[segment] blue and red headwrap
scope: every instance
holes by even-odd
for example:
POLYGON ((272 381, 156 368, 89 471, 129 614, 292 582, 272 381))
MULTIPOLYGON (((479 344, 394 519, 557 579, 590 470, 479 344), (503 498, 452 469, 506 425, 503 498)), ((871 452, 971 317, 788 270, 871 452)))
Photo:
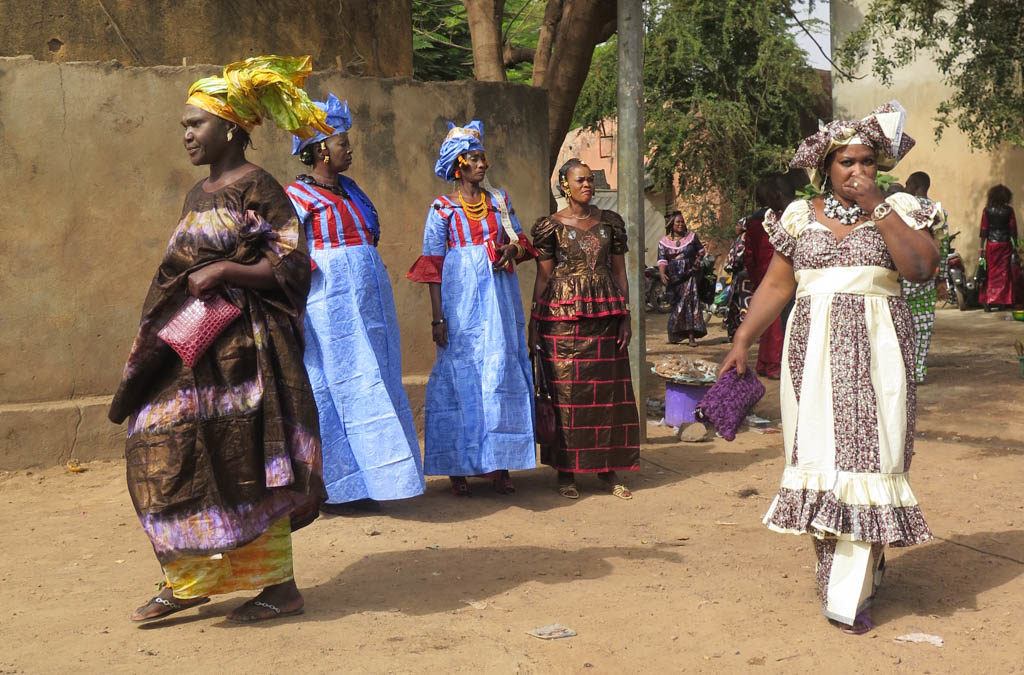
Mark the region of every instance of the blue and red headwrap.
POLYGON ((464 153, 476 150, 483 151, 483 123, 475 119, 463 127, 457 127, 453 122, 448 122, 449 131, 439 150, 439 157, 434 167, 435 174, 447 181, 454 180, 455 165, 457 158, 464 153))
POLYGON ((327 124, 335 129, 330 135, 319 132, 314 136, 304 140, 294 136, 292 154, 297 155, 306 147, 312 144, 320 142, 333 135, 343 132, 347 132, 351 127, 353 123, 349 110, 347 101, 342 102, 333 94, 329 94, 325 102, 314 101, 313 105, 326 112, 327 124))

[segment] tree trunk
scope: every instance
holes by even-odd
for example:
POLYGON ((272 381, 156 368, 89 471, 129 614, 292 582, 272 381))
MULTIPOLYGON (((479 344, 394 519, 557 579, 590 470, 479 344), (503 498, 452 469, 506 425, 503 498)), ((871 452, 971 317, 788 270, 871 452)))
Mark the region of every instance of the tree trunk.
MULTIPOLYGON (((569 127, 577 100, 591 65, 594 47, 614 34, 616 19, 616 3, 610 0, 563 0, 562 14, 553 46, 553 51, 544 79, 548 94, 549 134, 549 169, 553 170, 561 146, 569 127)), ((537 58, 542 58, 539 47, 537 58)))
POLYGON ((501 32, 505 0, 463 0, 466 11, 472 41, 475 78, 480 81, 506 81, 501 32))
POLYGON ((561 18, 563 0, 548 0, 539 35, 534 62, 531 84, 536 87, 544 87, 546 74, 550 60, 552 43, 561 18))

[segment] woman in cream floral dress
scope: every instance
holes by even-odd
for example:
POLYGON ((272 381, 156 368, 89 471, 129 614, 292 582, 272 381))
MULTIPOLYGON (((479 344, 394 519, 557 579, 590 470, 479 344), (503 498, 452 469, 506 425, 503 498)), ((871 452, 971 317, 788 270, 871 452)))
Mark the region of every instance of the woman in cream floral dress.
POLYGON ((781 382, 781 398, 786 466, 779 491, 763 521, 777 532, 812 535, 818 559, 817 578, 825 615, 852 633, 865 633, 873 627, 869 606, 884 571, 884 545, 907 546, 926 541, 932 537, 909 483, 915 421, 914 332, 909 309, 900 292, 899 275, 914 282, 927 279, 935 269, 939 252, 926 230, 936 214, 910 195, 900 193, 884 198, 874 179, 878 170, 890 170, 915 143, 902 130, 906 112, 893 101, 860 121, 833 121, 801 144, 790 166, 809 169, 812 181, 824 194, 808 201, 793 201, 779 219, 770 216, 765 223, 776 253, 721 369, 746 370, 746 350, 775 318, 795 291, 797 300, 786 331, 781 382))

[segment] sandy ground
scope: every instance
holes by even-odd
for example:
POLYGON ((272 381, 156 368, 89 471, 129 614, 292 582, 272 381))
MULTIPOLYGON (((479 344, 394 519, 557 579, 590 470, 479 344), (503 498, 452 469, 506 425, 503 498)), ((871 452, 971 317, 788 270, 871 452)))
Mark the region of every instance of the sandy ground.
MULTIPOLYGON (((0 673, 33 672, 424 672, 800 672, 1010 673, 1024 671, 1024 492, 1024 380, 1019 377, 1011 342, 1024 336, 1024 323, 1002 321, 1005 315, 940 310, 928 382, 920 391, 919 437, 912 481, 937 540, 915 548, 890 550, 888 575, 876 605, 877 630, 864 637, 844 636, 821 617, 812 580, 814 557, 809 539, 770 533, 760 523, 783 467, 780 436, 743 432, 734 443, 680 444, 663 428, 651 426, 640 473, 628 477, 637 497, 628 503, 597 491, 596 479, 581 481, 584 498, 572 503, 555 494, 553 472, 541 469, 516 475, 519 493, 501 498, 480 482, 472 500, 455 500, 445 480, 431 479, 424 497, 386 505, 384 513, 367 517, 325 517, 294 536, 296 576, 307 602, 305 615, 248 627, 227 623, 223 616, 245 596, 227 596, 143 630, 126 621, 129 612, 153 594, 160 570, 131 508, 120 463, 94 463, 81 475, 58 468, 0 474, 0 618, 0 673), (557 621, 579 632, 569 639, 542 641, 525 632, 557 621), (916 631, 942 636, 945 646, 895 643, 893 637, 916 631)), ((650 318, 650 357, 688 349, 664 344, 662 315, 650 318)), ((718 325, 692 354, 718 359, 728 348, 718 325)), ((757 411, 778 419, 776 386, 757 411)))

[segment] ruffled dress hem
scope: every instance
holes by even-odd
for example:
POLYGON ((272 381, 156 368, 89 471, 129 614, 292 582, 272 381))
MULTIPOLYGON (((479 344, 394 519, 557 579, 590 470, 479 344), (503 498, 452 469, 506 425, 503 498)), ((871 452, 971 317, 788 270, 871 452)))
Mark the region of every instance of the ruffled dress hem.
POLYGON ((907 473, 890 474, 816 471, 787 467, 783 475, 781 488, 763 519, 764 524, 777 533, 810 534, 819 538, 830 538, 888 544, 895 547, 904 547, 926 542, 933 538, 910 486, 907 473))
POLYGON ((623 316, 629 314, 625 296, 614 286, 609 277, 602 275, 588 277, 574 276, 552 277, 542 297, 537 300, 536 308, 531 315, 534 319, 545 321, 572 321, 584 318, 596 318, 612 316, 623 316))

